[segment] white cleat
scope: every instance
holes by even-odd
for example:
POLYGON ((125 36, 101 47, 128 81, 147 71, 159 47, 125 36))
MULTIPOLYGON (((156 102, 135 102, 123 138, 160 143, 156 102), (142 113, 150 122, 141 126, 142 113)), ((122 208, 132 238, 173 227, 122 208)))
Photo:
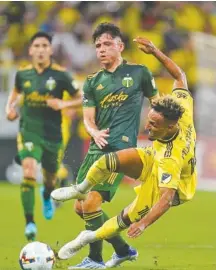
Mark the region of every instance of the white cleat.
POLYGON ((75 185, 70 185, 72 186, 66 187, 61 188, 53 190, 51 194, 52 199, 56 200, 57 201, 66 201, 72 199, 84 200, 86 198, 87 194, 82 193, 78 191, 75 185))
POLYGON ((87 231, 82 231, 76 238, 70 242, 69 242, 66 244, 59 250, 58 255, 59 258, 65 260, 63 259, 68 259, 72 257, 81 249, 86 245, 94 241, 95 240, 94 233, 95 232, 91 231, 85 230, 87 231))
POLYGON ((120 266, 123 262, 128 261, 135 261, 137 259, 138 255, 138 251, 135 249, 131 247, 129 247, 129 250, 127 255, 125 256, 120 256, 115 253, 114 252, 110 260, 106 262, 105 266, 108 268, 114 268, 120 266))

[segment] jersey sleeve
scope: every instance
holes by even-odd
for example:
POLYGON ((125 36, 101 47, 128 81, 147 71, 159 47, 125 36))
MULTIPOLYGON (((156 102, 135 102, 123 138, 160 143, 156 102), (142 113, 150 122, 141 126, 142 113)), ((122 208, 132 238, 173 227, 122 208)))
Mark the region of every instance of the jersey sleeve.
POLYGON ((169 158, 163 158, 162 160, 161 158, 158 168, 158 183, 159 187, 178 189, 179 184, 180 180, 181 170, 181 162, 179 159, 178 163, 175 159, 169 158))
POLYGON ((21 81, 20 76, 18 71, 15 76, 15 83, 14 87, 17 92, 20 93, 22 92, 21 83, 21 81))
POLYGON ((158 93, 158 91, 156 87, 155 81, 153 77, 151 72, 145 67, 143 65, 142 80, 142 87, 144 94, 145 97, 150 98, 154 96, 158 93))
POLYGON ((96 107, 96 104, 92 89, 89 84, 89 80, 87 79, 84 84, 83 89, 83 107, 96 107))
POLYGON ((190 92, 186 89, 176 88, 177 89, 173 89, 172 94, 179 102, 184 109, 185 111, 183 114, 182 118, 179 120, 185 124, 189 124, 193 122, 193 99, 190 92))
POLYGON ((62 81, 63 85, 63 89, 66 90, 69 94, 73 96, 74 95, 79 91, 78 83, 74 80, 70 74, 66 72, 63 73, 63 79, 62 77, 63 83, 62 81))

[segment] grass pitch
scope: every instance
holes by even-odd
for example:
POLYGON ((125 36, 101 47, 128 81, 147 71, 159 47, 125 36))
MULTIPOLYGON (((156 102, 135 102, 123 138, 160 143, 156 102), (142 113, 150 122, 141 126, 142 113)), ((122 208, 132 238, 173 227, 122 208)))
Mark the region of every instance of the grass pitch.
MULTIPOLYGON (((137 261, 132 263, 128 262, 123 265, 121 269, 130 270, 216 270, 216 194, 207 192, 197 192, 193 201, 179 207, 173 208, 151 227, 146 230, 142 236, 134 240, 128 239, 129 243, 138 249, 139 253, 139 257, 137 261)), ((1 211, 0 226, 0 270, 16 270, 20 269, 18 263, 19 253, 21 249, 27 242, 24 236, 24 220, 20 200, 19 186, 15 186, 2 182, 0 184, 0 207, 1 211)), ((39 196, 39 191, 37 188, 36 193, 36 211, 35 218, 38 229, 38 235, 37 240, 47 243, 54 249, 58 250, 60 246, 72 239, 84 228, 83 223, 73 212, 73 201, 65 202, 57 211, 53 220, 47 221, 43 218, 41 208, 41 202, 39 196)), ((135 196, 132 188, 128 186, 122 186, 112 202, 104 204, 104 208, 110 216, 118 214, 124 206, 128 205, 132 201, 135 196)), ((67 269, 68 265, 73 265, 80 262, 88 253, 87 247, 73 258, 67 261, 57 262, 54 269, 67 269)), ((106 261, 111 255, 113 251, 110 245, 104 242, 104 260, 106 261)))

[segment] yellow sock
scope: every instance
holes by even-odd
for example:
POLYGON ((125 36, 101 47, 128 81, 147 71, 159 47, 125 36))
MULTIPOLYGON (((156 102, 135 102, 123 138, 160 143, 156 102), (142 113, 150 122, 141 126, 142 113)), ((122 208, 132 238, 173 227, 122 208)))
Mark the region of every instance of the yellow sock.
POLYGON ((118 165, 119 162, 116 154, 114 153, 110 153, 104 155, 93 164, 88 172, 87 177, 86 175, 86 180, 92 184, 93 185, 99 184, 104 182, 108 179, 109 179, 112 173, 117 171, 118 165))
POLYGON ((93 164, 87 174, 86 179, 89 182, 93 185, 99 184, 105 181, 109 178, 112 173, 112 172, 109 171, 106 165, 106 159, 104 154, 102 157, 93 164))
POLYGON ((95 231, 96 235, 96 237, 98 240, 101 239, 106 239, 110 238, 115 235, 120 233, 120 232, 124 230, 124 228, 120 228, 118 224, 117 217, 118 216, 115 216, 104 223, 102 227, 95 231))

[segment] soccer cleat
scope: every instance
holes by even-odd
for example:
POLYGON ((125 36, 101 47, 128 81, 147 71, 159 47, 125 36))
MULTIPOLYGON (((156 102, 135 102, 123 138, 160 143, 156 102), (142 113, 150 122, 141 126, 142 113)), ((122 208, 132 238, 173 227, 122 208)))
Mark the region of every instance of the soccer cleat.
POLYGON ((53 191, 52 190, 51 196, 54 200, 59 201, 66 201, 71 199, 75 199, 84 200, 86 198, 87 194, 82 193, 78 191, 75 185, 70 185, 72 186, 60 188, 53 191))
POLYGON ((25 235, 28 241, 34 241, 36 236, 37 231, 37 227, 36 227, 35 223, 31 222, 27 224, 25 228, 25 235))
POLYGON ((43 192, 44 194, 44 187, 41 187, 40 189, 41 199, 42 197, 43 210, 43 214, 45 218, 46 219, 48 220, 52 219, 53 216, 55 211, 55 207, 51 197, 48 199, 44 199, 43 192))
POLYGON ((95 240, 94 233, 95 232, 91 231, 85 230, 87 231, 82 231, 75 239, 71 241, 66 244, 60 249, 58 253, 58 257, 61 259, 68 259, 72 257, 82 248, 86 245, 94 241, 95 240))
POLYGON ((91 258, 87 257, 81 262, 81 263, 74 266, 72 266, 68 267, 69 270, 74 269, 106 269, 106 267, 104 263, 102 262, 97 262, 92 260, 91 258))
POLYGON ((135 249, 131 247, 129 247, 129 251, 128 255, 124 256, 120 256, 115 253, 114 252, 110 260, 105 263, 105 265, 107 268, 111 268, 116 267, 122 265, 120 264, 126 261, 133 261, 137 259, 138 255, 138 251, 135 249))

